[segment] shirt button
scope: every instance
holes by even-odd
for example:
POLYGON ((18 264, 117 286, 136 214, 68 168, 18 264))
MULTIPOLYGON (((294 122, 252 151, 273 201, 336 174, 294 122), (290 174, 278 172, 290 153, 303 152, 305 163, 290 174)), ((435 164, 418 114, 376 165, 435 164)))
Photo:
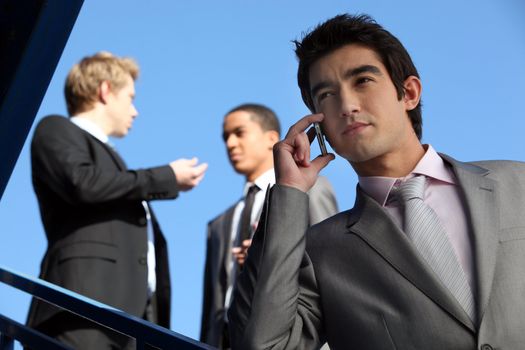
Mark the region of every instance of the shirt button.
POLYGON ((483 344, 480 349, 483 350, 493 350, 493 347, 491 345, 487 344, 483 344))

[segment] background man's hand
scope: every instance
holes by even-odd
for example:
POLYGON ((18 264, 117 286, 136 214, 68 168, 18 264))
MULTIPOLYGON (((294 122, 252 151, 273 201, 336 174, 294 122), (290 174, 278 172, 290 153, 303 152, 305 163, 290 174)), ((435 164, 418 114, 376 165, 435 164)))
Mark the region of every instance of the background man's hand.
POLYGON ((198 159, 195 157, 191 159, 179 159, 170 163, 169 166, 171 167, 175 174, 178 186, 181 191, 188 191, 198 185, 203 178, 208 165, 207 163, 204 163, 197 165, 198 159))
POLYGON ((306 193, 314 184, 320 171, 334 158, 334 154, 320 155, 310 162, 310 144, 313 139, 315 134, 312 132, 304 133, 308 126, 315 122, 321 122, 324 118, 323 114, 309 115, 301 119, 290 128, 284 140, 277 143, 273 148, 274 158, 274 164, 277 184, 293 187, 306 193))
POLYGON ((240 247, 233 247, 232 250, 232 254, 239 266, 243 265, 247 257, 247 253, 248 249, 251 245, 252 241, 251 239, 247 239, 242 242, 242 246, 240 247))

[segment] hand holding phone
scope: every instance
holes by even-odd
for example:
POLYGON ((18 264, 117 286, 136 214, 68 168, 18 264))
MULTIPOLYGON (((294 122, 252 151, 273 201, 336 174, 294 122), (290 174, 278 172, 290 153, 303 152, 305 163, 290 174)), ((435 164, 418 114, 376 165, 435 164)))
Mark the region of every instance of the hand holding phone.
POLYGON ((313 124, 316 135, 319 145, 321 152, 321 153, 323 156, 328 154, 327 151, 325 142, 324 138, 324 134, 322 133, 321 128, 318 122, 314 122, 313 124))

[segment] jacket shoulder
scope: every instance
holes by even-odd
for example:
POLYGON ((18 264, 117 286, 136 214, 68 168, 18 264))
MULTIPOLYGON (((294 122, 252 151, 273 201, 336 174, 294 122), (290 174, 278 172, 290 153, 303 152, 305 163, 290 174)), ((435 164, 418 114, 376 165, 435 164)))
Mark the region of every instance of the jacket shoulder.
POLYGON ((34 135, 37 137, 42 134, 58 134, 63 131, 68 131, 77 129, 81 130, 68 120, 68 118, 58 115, 50 115, 41 119, 36 126, 34 135))
POLYGON ((233 216, 233 213, 238 202, 236 202, 227 209, 212 219, 208 222, 208 226, 211 227, 212 227, 218 224, 223 220, 229 216, 233 216))
POLYGON ((347 225, 351 214, 353 209, 351 209, 339 213, 332 216, 319 223, 316 224, 310 227, 307 232, 307 239, 313 242, 320 241, 318 242, 328 241, 330 240, 330 236, 336 234, 340 234, 346 231, 347 225))
POLYGON ((525 162, 509 160, 484 160, 480 161, 476 161, 466 163, 470 164, 484 168, 488 170, 498 171, 502 171, 525 170, 525 162))
POLYGON ((449 156, 444 154, 440 154, 443 158, 453 166, 457 170, 461 169, 473 174, 497 178, 503 176, 515 174, 516 175, 524 175, 525 167, 525 162, 510 160, 484 160, 464 162, 456 160, 449 156))
POLYGON ((48 115, 41 119, 36 127, 39 128, 52 126, 56 126, 70 124, 70 122, 68 118, 64 116, 60 115, 48 115))
POLYGON ((495 160, 491 161, 482 161, 472 162, 471 164, 487 170, 486 176, 499 182, 499 183, 514 189, 513 191, 517 190, 520 187, 525 189, 525 163, 523 162, 506 160, 495 160))

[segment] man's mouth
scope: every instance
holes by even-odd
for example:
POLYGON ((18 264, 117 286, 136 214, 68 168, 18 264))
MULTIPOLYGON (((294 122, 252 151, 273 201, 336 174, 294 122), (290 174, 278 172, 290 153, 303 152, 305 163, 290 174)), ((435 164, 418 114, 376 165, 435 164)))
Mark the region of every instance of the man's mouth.
POLYGON ((357 134, 361 132, 365 129, 371 125, 369 123, 361 122, 353 122, 345 127, 342 133, 344 135, 352 136, 357 134))
POLYGON ((230 161, 235 162, 240 160, 242 156, 241 154, 229 154, 229 157, 230 161))

